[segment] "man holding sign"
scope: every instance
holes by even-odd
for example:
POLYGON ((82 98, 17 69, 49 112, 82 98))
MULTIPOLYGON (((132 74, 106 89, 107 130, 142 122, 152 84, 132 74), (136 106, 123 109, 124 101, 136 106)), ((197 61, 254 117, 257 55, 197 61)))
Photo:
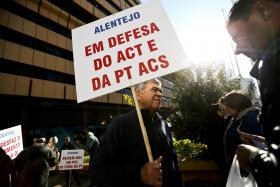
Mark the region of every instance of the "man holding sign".
POLYGON ((153 156, 156 160, 149 162, 143 139, 141 132, 137 114, 135 110, 115 118, 110 124, 93 159, 93 166, 92 170, 93 174, 93 180, 95 184, 103 186, 130 186, 137 187, 149 185, 167 187, 174 186, 172 187, 182 186, 180 172, 179 174, 177 157, 172 144, 172 137, 167 125, 167 124, 157 112, 160 108, 162 94, 161 83, 158 79, 154 79, 139 84, 135 86, 136 90, 137 99, 139 103, 145 126, 152 150, 153 156))
POLYGON ((133 187, 150 185, 175 187, 182 186, 178 169, 177 158, 172 145, 172 138, 167 125, 157 113, 160 107, 161 94, 161 84, 158 80, 146 81, 172 73, 188 67, 187 59, 165 11, 159 0, 135 6, 72 30, 73 54, 74 60, 77 101, 81 102, 101 96, 132 86, 132 91, 136 107, 136 110, 118 117, 112 121, 94 157, 93 164, 93 180, 96 184, 104 186, 133 186, 133 187), (139 84, 136 88, 135 94, 134 84, 139 84))

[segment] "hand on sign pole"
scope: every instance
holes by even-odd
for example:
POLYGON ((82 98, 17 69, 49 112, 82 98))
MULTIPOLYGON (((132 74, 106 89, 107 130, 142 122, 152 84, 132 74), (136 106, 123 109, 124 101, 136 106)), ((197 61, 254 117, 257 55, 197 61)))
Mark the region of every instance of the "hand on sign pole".
POLYGON ((162 158, 161 155, 158 159, 151 162, 149 162, 145 163, 143 167, 141 169, 141 173, 140 171, 141 177, 141 181, 145 184, 160 187, 162 183, 162 175, 161 164, 162 158))

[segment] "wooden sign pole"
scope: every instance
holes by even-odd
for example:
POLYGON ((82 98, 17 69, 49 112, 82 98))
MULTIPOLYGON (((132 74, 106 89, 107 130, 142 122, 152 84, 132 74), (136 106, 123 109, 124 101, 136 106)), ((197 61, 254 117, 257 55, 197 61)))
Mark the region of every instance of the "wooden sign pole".
POLYGON ((136 91, 135 92, 135 88, 133 85, 131 88, 134 101, 138 117, 142 133, 145 145, 149 160, 151 163, 153 160, 153 158, 151 149, 147 134, 142 115, 139 105, 137 98, 136 91))
POLYGON ((12 187, 12 174, 9 174, 9 187, 12 187))
POLYGON ((72 186, 71 185, 71 180, 72 174, 72 170, 70 170, 69 175, 68 187, 72 186))

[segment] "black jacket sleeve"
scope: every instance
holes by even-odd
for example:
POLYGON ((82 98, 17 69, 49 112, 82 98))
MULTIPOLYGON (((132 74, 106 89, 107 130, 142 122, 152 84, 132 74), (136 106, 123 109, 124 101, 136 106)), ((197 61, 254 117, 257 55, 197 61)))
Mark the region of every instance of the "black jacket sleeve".
POLYGON ((274 129, 273 134, 274 136, 279 138, 278 139, 275 143, 269 145, 269 149, 268 151, 260 150, 254 154, 250 155, 249 159, 250 169, 253 174, 255 179, 257 182, 259 187, 276 187, 280 186, 280 180, 279 176, 280 172, 280 143, 279 145, 280 139, 280 126, 278 126, 274 129))

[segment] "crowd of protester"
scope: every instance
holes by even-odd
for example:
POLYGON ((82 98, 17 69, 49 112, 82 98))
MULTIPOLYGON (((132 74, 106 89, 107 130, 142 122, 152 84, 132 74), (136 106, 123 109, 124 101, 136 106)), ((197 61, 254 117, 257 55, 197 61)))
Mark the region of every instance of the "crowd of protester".
MULTIPOLYGON (((23 149, 13 160, 9 157, 1 147, 0 148, 1 176, 0 176, 1 186, 10 187, 20 187, 24 186, 29 187, 48 187, 48 182, 50 175, 54 174, 55 171, 58 170, 58 166, 60 158, 60 153, 62 150, 85 149, 92 156, 99 144, 99 142, 92 132, 85 130, 81 130, 73 133, 73 142, 69 136, 64 137, 64 143, 59 151, 57 145, 59 140, 58 140, 57 136, 50 137, 47 142, 45 137, 37 137, 33 139, 33 145, 28 146, 23 149)), ((70 186, 70 170, 65 170, 65 181, 66 187, 70 186)), ((73 169, 72 174, 78 186, 82 184, 79 178, 78 172, 73 169)))

